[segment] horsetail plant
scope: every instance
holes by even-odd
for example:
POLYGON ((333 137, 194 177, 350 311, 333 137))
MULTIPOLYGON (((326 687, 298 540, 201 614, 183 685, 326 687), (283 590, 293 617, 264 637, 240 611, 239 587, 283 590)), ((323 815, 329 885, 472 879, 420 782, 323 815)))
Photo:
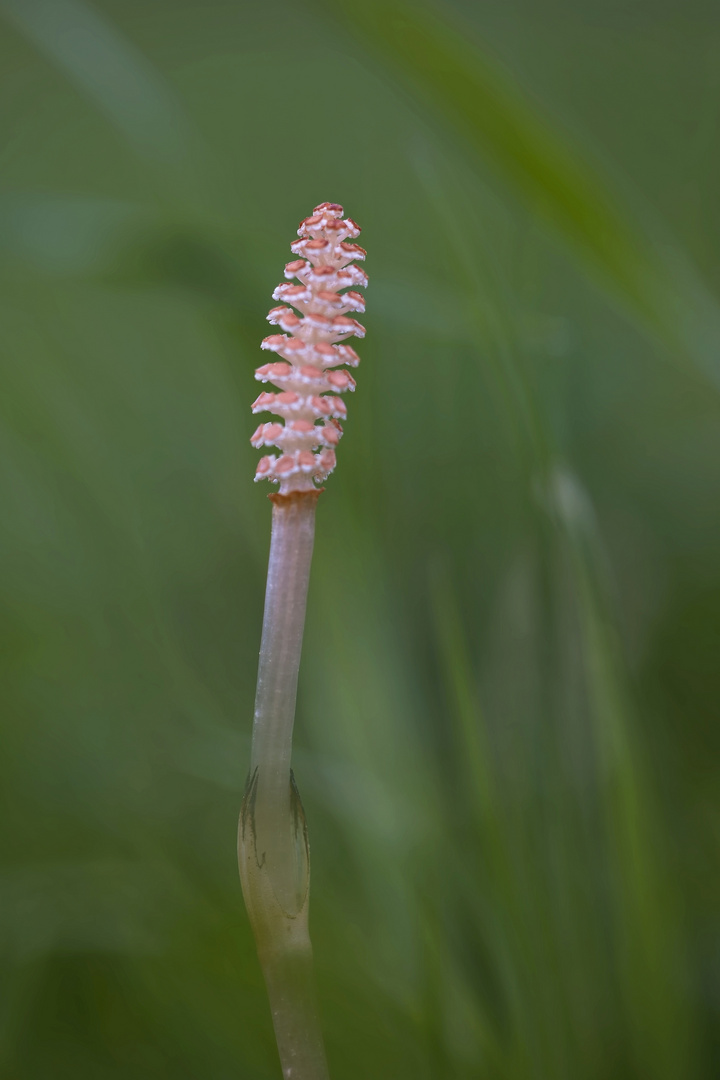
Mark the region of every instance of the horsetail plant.
POLYGON ((353 288, 367 285, 367 276, 355 261, 365 259, 365 251, 353 242, 360 230, 338 204, 322 203, 301 224, 291 250, 297 258, 285 266, 286 282, 278 286, 272 297, 282 303, 270 311, 267 320, 287 333, 268 336, 261 346, 283 358, 256 369, 256 379, 273 384, 279 392, 262 392, 254 403, 253 413, 267 411, 285 421, 261 423, 250 440, 256 446, 277 447, 282 453, 261 458, 255 478, 279 482, 279 491, 269 496, 273 503, 271 540, 249 772, 239 822, 238 853, 242 889, 268 991, 283 1074, 286 1080, 328 1080, 328 1071, 313 989, 311 942, 308 929, 309 845, 303 808, 290 764, 298 676, 314 535, 316 503, 323 488, 315 486, 333 472, 346 406, 336 394, 355 389, 355 381, 342 365, 356 367, 360 359, 345 339, 364 336, 365 330, 350 314, 364 311, 364 298, 353 288))

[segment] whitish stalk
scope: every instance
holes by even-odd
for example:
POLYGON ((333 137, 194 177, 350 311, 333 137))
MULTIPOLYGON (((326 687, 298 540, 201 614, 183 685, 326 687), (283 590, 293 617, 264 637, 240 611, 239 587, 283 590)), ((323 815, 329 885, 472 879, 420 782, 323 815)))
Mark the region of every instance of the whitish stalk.
POLYGON ((291 334, 267 337, 262 345, 285 359, 259 367, 255 377, 275 384, 281 392, 261 394, 253 407, 256 412, 267 409, 286 421, 260 424, 251 442, 279 447, 283 454, 262 457, 255 477, 280 482, 280 493, 271 496, 273 507, 271 542, 249 775, 240 817, 238 852, 243 892, 267 986, 283 1072, 287 1080, 327 1080, 328 1074, 313 985, 312 952, 308 927, 309 881, 309 849, 303 808, 290 766, 297 685, 319 489, 314 480, 324 479, 335 467, 335 449, 342 432, 337 418, 346 416, 344 403, 328 391, 354 390, 354 380, 338 365, 359 363, 356 352, 341 341, 351 335, 364 336, 364 328, 346 313, 365 309, 361 295, 343 287, 366 284, 366 275, 354 263, 365 251, 347 240, 360 232, 353 221, 342 218, 342 207, 325 202, 301 225, 293 253, 306 256, 286 265, 286 278, 297 278, 299 285, 280 285, 273 295, 292 304, 301 315, 282 305, 269 313, 268 320, 291 334))
POLYGON ((304 814, 290 768, 292 735, 307 593, 314 536, 315 509, 319 491, 273 495, 273 521, 249 778, 241 813, 239 839, 239 863, 243 891, 269 993, 276 1036, 284 1075, 295 1080, 320 1080, 328 1075, 312 983, 312 953, 308 928, 309 854, 304 814))

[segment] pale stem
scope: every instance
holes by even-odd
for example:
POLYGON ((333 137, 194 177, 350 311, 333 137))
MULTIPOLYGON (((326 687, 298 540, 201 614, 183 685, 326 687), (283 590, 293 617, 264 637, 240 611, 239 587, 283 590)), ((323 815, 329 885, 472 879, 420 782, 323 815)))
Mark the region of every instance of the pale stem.
POLYGON ((290 766, 297 686, 312 552, 318 491, 296 492, 273 496, 272 530, 249 775, 240 820, 238 849, 241 883, 268 991, 284 1077, 288 1080, 329 1080, 313 987, 311 946, 308 929, 309 855, 304 814, 290 766))

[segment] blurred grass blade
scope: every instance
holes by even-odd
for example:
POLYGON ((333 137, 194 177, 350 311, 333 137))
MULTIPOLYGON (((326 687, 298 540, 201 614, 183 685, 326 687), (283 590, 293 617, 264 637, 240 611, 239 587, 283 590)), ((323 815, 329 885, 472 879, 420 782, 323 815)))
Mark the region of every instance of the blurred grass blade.
POLYGON ((472 672, 472 665, 449 575, 439 564, 430 575, 431 599, 439 653, 451 708, 451 714, 456 723, 459 750, 458 757, 463 761, 480 816, 484 819, 492 820, 494 801, 493 782, 485 733, 485 720, 472 672))
POLYGON ((81 0, 0 0, 0 13, 10 22, 87 94, 142 155, 166 163, 177 163, 186 157, 187 134, 181 110, 167 87, 145 57, 93 8, 81 0))
POLYGON ((689 1037, 692 1021, 681 971, 682 946, 675 883, 667 872, 664 854, 663 823, 641 753, 611 612, 606 561, 597 532, 592 504, 574 475, 560 468, 553 479, 551 496, 563 535, 573 579, 581 631, 583 661, 597 749, 599 773, 603 777, 605 834, 610 862, 610 884, 615 916, 624 1011, 631 1021, 633 1054, 640 1074, 662 1080, 694 1075, 689 1049, 696 1040, 689 1037))
POLYGON ((355 39, 359 35, 381 59, 385 67, 459 134, 467 145, 493 163, 534 214, 550 225, 644 328, 660 336, 675 355, 694 363, 716 386, 720 386, 717 346, 720 341, 720 313, 714 300, 692 269, 670 258, 598 172, 543 113, 518 88, 489 56, 422 4, 400 0, 316 0, 323 8, 338 16, 355 39))

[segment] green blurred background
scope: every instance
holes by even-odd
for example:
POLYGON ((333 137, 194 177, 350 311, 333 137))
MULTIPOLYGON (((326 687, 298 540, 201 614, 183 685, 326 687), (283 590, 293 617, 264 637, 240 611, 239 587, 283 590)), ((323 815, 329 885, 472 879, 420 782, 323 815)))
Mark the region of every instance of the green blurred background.
POLYGON ((719 11, 715 0, 450 0, 433 8, 392 0, 0 0, 1 682, 0 1075, 5 1080, 271 1080, 279 1075, 269 1013, 236 875, 235 828, 246 770, 269 533, 267 485, 252 485, 251 414, 264 320, 299 220, 320 200, 340 201, 361 224, 369 274, 367 337, 338 467, 321 501, 298 710, 295 764, 313 844, 312 928, 331 1071, 335 1080, 690 1080, 720 1076, 720 305, 719 11))

